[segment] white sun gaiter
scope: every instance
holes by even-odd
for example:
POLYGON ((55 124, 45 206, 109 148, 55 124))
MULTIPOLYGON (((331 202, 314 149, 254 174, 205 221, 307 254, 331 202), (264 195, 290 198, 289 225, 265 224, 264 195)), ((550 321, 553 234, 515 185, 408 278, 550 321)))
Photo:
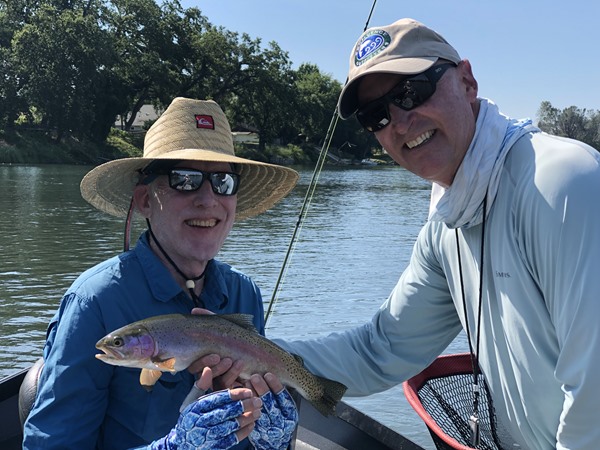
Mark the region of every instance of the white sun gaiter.
POLYGON ((449 228, 470 227, 481 223, 483 215, 483 199, 487 192, 488 196, 486 215, 490 209, 495 198, 499 183, 501 171, 507 154, 517 140, 527 133, 533 133, 541 131, 533 125, 530 119, 516 120, 508 117, 499 112, 497 105, 485 98, 481 98, 475 133, 472 141, 450 187, 446 189, 434 182, 432 187, 429 216, 429 220, 444 222, 449 228))

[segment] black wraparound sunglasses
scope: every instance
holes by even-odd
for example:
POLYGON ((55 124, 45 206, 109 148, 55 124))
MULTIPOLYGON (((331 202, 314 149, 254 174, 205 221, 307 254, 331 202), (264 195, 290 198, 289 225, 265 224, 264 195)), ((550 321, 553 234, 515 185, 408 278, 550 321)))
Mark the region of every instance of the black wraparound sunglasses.
POLYGON ((452 63, 445 63, 443 64, 435 65, 423 72, 404 79, 393 88, 385 95, 366 104, 357 110, 356 116, 360 124, 369 132, 375 132, 380 130, 387 126, 391 120, 389 108, 390 103, 402 109, 408 111, 421 105, 435 93, 437 83, 448 68, 457 66, 452 63))
POLYGON ((240 175, 232 172, 210 172, 193 169, 179 168, 175 168, 164 172, 160 171, 143 172, 148 176, 143 183, 149 183, 156 175, 167 175, 169 180, 169 186, 174 189, 181 192, 191 192, 199 190, 205 180, 209 181, 213 192, 218 195, 231 196, 237 193, 240 183, 240 175))

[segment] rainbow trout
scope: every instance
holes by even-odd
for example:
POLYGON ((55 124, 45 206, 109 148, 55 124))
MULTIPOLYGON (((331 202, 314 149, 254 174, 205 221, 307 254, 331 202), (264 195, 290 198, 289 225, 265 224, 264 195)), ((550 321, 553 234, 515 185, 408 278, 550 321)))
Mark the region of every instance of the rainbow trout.
POLYGON ((140 384, 150 387, 155 384, 162 372, 176 372, 186 369, 193 362, 203 356, 213 353, 236 360, 243 360, 245 368, 240 377, 247 380, 254 373, 263 375, 268 372, 275 374, 284 385, 295 389, 319 411, 326 416, 334 413, 335 406, 346 390, 346 386, 338 382, 314 375, 304 367, 301 358, 291 354, 258 333, 252 323, 252 316, 243 314, 219 315, 194 315, 171 314, 153 317, 130 324, 112 332, 97 342, 96 347, 103 352, 95 357, 109 364, 119 366, 141 368, 140 384))

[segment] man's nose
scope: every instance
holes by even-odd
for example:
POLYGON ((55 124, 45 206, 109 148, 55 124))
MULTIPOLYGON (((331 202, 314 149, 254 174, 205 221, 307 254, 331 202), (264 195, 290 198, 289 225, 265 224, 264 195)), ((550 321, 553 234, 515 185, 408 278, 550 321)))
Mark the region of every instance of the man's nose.
POLYGON ((216 195, 212 189, 211 183, 208 179, 204 179, 199 189, 194 192, 194 204, 197 206, 214 204, 216 201, 216 195))
POLYGON ((413 114, 413 110, 408 111, 396 106, 392 103, 388 105, 390 117, 390 122, 389 126, 393 127, 394 131, 404 134, 408 129, 411 122, 411 118, 413 114))

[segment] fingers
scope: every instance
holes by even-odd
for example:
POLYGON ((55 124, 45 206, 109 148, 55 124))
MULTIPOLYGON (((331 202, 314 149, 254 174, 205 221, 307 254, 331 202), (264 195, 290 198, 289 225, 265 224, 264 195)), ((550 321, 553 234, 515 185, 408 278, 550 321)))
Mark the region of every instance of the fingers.
POLYGON ((243 388, 237 388, 231 391, 240 389, 249 392, 250 397, 242 401, 243 413, 238 419, 241 428, 252 423, 260 416, 263 403, 261 399, 257 397, 252 396, 252 392, 250 390, 243 388))
POLYGON ((213 378, 220 376, 226 373, 233 365, 233 361, 229 358, 225 358, 221 359, 219 355, 215 354, 210 354, 202 357, 192 363, 188 368, 188 372, 195 374, 201 373, 205 367, 210 367, 212 371, 213 378))
POLYGON ((235 433, 239 442, 248 437, 254 428, 255 421, 259 418, 261 414, 262 402, 260 398, 253 396, 252 390, 243 388, 230 389, 230 393, 232 400, 242 400, 242 402, 244 413, 237 418, 240 429, 235 433))
POLYGON ((213 367, 217 365, 221 360, 220 356, 216 354, 209 354, 202 357, 195 361, 188 367, 188 371, 194 374, 201 373, 204 367, 213 367))
POLYGON ((284 388, 283 384, 281 382, 275 375, 271 373, 267 373, 264 377, 271 391, 275 394, 277 394, 281 392, 284 388))
MULTIPOLYGON (((244 364, 241 360, 237 360, 230 365, 227 370, 223 371, 218 375, 216 375, 216 368, 213 368, 213 374, 214 376, 213 383, 216 389, 223 389, 232 387, 242 372, 244 368, 244 364)), ((228 358, 224 358, 223 361, 227 360, 232 361, 228 358)))
POLYGON ((242 427, 235 433, 238 441, 239 442, 248 437, 254 429, 255 422, 254 419, 251 423, 243 427, 242 427))
POLYGON ((244 403, 244 401, 253 397, 253 393, 250 389, 244 388, 236 388, 229 390, 231 400, 237 401, 238 400, 242 400, 242 404, 244 405, 244 411, 246 412, 251 410, 250 406, 251 406, 248 402, 244 403))
POLYGON ((195 382, 195 386, 199 389, 203 391, 208 391, 206 390, 212 389, 213 381, 213 373, 211 367, 205 367, 202 372, 200 378, 195 382))
MULTIPOLYGON (((213 378, 222 376, 228 373, 232 369, 234 365, 234 361, 230 358, 224 358, 219 361, 219 363, 211 367, 213 374, 213 378)), ((236 379, 239 374, 239 373, 232 378, 236 379)), ((225 387, 230 387, 231 385, 229 384, 225 387)))
POLYGON ((253 389, 260 398, 269 391, 271 391, 275 394, 279 393, 284 389, 283 385, 277 377, 271 373, 266 373, 263 378, 257 374, 252 375, 250 382, 253 389))
MULTIPOLYGON (((182 413, 174 430, 178 442, 190 444, 190 448, 228 448, 249 436, 254 429, 256 420, 260 417, 263 403, 261 399, 254 396, 252 389, 241 388, 215 392, 201 397, 189 405, 182 413)), ((210 369, 206 368, 204 373, 210 373, 210 369)))
POLYGON ((198 376, 201 380, 203 375, 207 381, 208 377, 204 372, 207 367, 211 369, 211 383, 209 386, 208 381, 196 384, 198 387, 206 390, 212 387, 216 390, 220 390, 230 388, 234 386, 236 381, 244 369, 244 363, 240 360, 234 362, 231 358, 225 358, 221 359, 218 354, 209 354, 195 361, 188 367, 188 371, 198 376))

